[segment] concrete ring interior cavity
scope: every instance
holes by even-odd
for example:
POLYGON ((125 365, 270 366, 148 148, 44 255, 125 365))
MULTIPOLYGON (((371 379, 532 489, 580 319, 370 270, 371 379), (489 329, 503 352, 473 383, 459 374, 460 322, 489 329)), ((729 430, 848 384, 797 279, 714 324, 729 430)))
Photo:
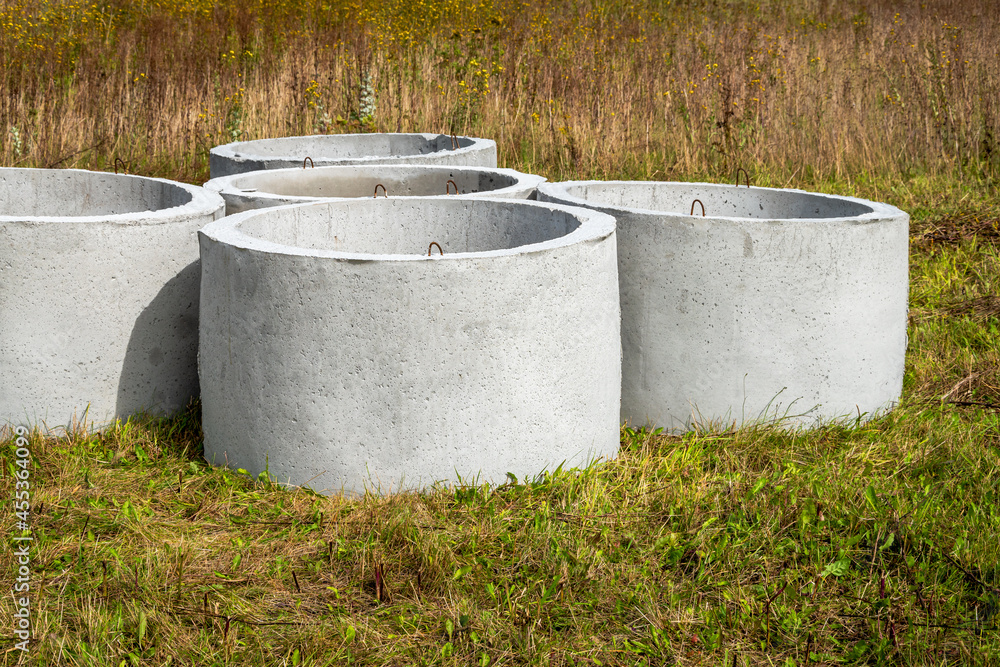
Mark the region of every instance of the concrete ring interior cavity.
POLYGON ((196 231, 225 212, 222 198, 199 187, 160 179, 77 170, 0 168, 0 425, 36 425, 46 431, 82 422, 99 427, 142 410, 167 414, 182 408, 198 394, 197 357, 200 266, 196 231))
POLYGON ((310 166, 401 164, 430 164, 495 168, 497 164, 497 149, 494 141, 480 138, 423 133, 374 133, 370 134, 318 135, 265 139, 237 142, 215 147, 210 152, 210 173, 212 178, 258 170, 310 166))
POLYGON ((708 424, 723 426, 751 421, 804 426, 846 418, 867 419, 894 406, 901 393, 907 337, 908 261, 908 215, 894 206, 857 199, 789 190, 692 183, 579 181, 541 184, 538 200, 588 207, 613 215, 617 219, 623 350, 622 419, 633 425, 652 424, 677 432, 708 424))
POLYGON ((450 196, 525 199, 534 198, 536 188, 545 178, 508 169, 427 165, 374 165, 370 166, 338 166, 266 170, 232 175, 213 179, 205 184, 204 188, 220 193, 226 201, 228 216, 247 210, 334 198, 361 198, 405 196, 450 196))
POLYGON ((202 266, 200 371, 206 458, 212 463, 244 468, 255 475, 266 469, 279 481, 330 493, 388 492, 423 487, 437 481, 502 483, 509 471, 523 479, 564 464, 566 468, 616 456, 619 442, 620 332, 614 219, 594 211, 521 200, 383 197, 376 199, 333 200, 244 212, 207 225, 200 233, 202 266))

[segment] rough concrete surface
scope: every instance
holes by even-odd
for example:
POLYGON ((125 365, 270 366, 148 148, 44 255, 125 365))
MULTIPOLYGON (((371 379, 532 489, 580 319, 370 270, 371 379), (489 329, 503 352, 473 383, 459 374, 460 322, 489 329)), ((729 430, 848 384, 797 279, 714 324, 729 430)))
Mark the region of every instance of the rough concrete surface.
POLYGON ((205 188, 220 193, 226 201, 228 215, 248 210, 334 198, 345 198, 411 196, 446 196, 533 199, 538 184, 545 181, 544 177, 519 172, 509 169, 428 165, 367 165, 363 166, 334 166, 311 168, 298 167, 243 173, 213 179, 205 183, 205 188))
POLYGON ((312 166, 399 164, 431 164, 495 168, 497 164, 496 142, 487 139, 422 133, 373 133, 346 135, 317 135, 264 139, 231 143, 213 148, 210 152, 210 173, 212 178, 258 170, 302 167, 310 157, 312 166))
POLYGON ((540 185, 538 200, 582 206, 612 214, 617 219, 623 343, 622 419, 634 425, 654 424, 677 432, 701 424, 783 419, 787 425, 809 425, 840 418, 869 417, 894 405, 901 393, 905 354, 908 287, 908 215, 887 204, 797 191, 689 183, 617 182, 580 181, 540 185))
POLYGON ((223 215, 224 202, 218 195, 194 186, 159 179, 65 169, 53 170, 0 168, 0 424, 38 425, 46 431, 85 420, 97 426, 144 409, 156 412, 171 412, 184 407, 199 392, 196 366, 200 272, 196 231, 205 224, 223 215))
POLYGON ((202 265, 200 366, 206 458, 213 463, 242 467, 256 475, 266 468, 281 482, 332 492, 393 491, 424 486, 438 480, 501 483, 510 471, 522 479, 556 467, 582 465, 598 457, 615 458, 619 443, 620 339, 614 220, 596 212, 528 201, 398 197, 329 201, 245 212, 208 225, 200 233, 202 265))

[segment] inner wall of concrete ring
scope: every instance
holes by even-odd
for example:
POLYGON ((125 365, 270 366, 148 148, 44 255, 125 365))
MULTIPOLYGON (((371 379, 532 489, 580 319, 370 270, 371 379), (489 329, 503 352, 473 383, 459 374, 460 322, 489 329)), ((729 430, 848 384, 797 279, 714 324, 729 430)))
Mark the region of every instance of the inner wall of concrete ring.
POLYGON ((279 481, 330 493, 386 492, 423 487, 436 481, 503 483, 509 471, 522 479, 562 466, 567 468, 618 455, 620 401, 620 334, 614 221, 592 211, 520 201, 407 198, 332 201, 241 213, 207 226, 200 235, 202 263, 200 366, 206 459, 259 474, 266 469, 279 481), (427 257, 430 242, 437 242, 445 254, 427 257))
POLYGON ((622 419, 633 425, 655 425, 677 432, 702 424, 724 425, 777 420, 792 427, 846 418, 869 418, 894 406, 901 392, 905 358, 908 286, 908 215, 892 206, 851 198, 812 194, 800 191, 682 183, 603 182, 542 183, 539 200, 585 206, 611 214, 617 219, 623 343, 622 419))
POLYGON ((381 196, 450 196, 525 199, 534 199, 537 187, 545 178, 508 169, 427 165, 372 165, 368 166, 337 166, 267 170, 237 174, 216 178, 205 183, 204 188, 222 195, 227 205, 227 215, 255 209, 336 198, 355 198, 381 196))
POLYGON ((96 427, 143 410, 168 413, 181 409, 198 393, 197 348, 200 268, 196 230, 223 215, 224 202, 218 195, 194 186, 159 179, 75 170, 0 169, 0 424, 37 426, 47 431, 85 421, 96 427))
POLYGON ((317 135, 264 139, 226 144, 210 149, 210 174, 212 178, 259 170, 301 167, 311 159, 313 166, 397 164, 432 164, 495 168, 497 164, 496 142, 487 139, 424 133, 374 133, 347 135, 317 135))

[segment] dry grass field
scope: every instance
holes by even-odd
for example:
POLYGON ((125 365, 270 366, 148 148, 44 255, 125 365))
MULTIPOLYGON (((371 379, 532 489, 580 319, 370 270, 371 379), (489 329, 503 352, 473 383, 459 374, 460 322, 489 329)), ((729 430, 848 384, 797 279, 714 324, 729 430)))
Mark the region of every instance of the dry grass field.
POLYGON ((993 0, 864 3, 841 0, 741 0, 538 2, 439 0, 364 2, 271 0, 248 3, 173 0, 89 3, 75 0, 5 0, 0 5, 2 165, 108 168, 118 156, 137 172, 193 182, 207 179, 207 148, 231 140, 323 132, 440 131, 496 138, 502 164, 550 176, 731 180, 740 165, 760 184, 834 186, 891 195, 894 188, 916 200, 943 190, 956 197, 963 186, 978 192, 995 179, 1000 165, 1000 61, 996 56, 1000 25, 993 0))
POLYGON ((15 443, 0 440, 0 665, 829 665, 841 664, 1000 665, 1000 360, 1000 8, 994 0, 538 0, 249 0, 0 0, 0 165, 111 170, 119 158, 131 172, 198 183, 208 179, 208 148, 235 140, 298 134, 386 131, 451 132, 497 139, 500 165, 549 177, 732 181, 740 166, 756 184, 850 194, 890 202, 912 214, 909 347, 902 405, 887 417, 795 433, 758 425, 677 435, 623 429, 620 458, 579 471, 555 471, 495 488, 468 484, 390 496, 326 497, 203 462, 198 404, 172 419, 134 418, 102 433, 72 432, 58 439, 31 435, 32 639, 28 653, 17 650, 13 615, 14 535, 15 443))

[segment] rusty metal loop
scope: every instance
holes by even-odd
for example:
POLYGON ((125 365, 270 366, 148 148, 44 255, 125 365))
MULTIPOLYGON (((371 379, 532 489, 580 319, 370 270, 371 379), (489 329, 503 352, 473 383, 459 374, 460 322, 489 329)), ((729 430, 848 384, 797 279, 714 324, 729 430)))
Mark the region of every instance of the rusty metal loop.
POLYGON ((452 150, 456 150, 460 147, 459 142, 455 134, 451 135, 452 150))
POLYGON ((436 245, 438 249, 441 256, 443 256, 443 251, 440 245, 436 242, 431 242, 428 247, 428 251, 427 256, 429 257, 431 256, 432 248, 436 245))
POLYGON ((306 156, 303 161, 303 167, 301 168, 305 169, 306 167, 306 163, 308 162, 312 168, 316 168, 314 162, 312 158, 308 156, 306 156))
POLYGON ((738 167, 736 173, 736 186, 738 187, 740 183, 739 177, 741 172, 744 174, 745 178, 746 185, 749 189, 750 183, 749 175, 746 170, 741 167, 738 167))
POLYGON ((124 160, 119 157, 115 157, 114 164, 114 168, 116 176, 119 172, 119 166, 120 164, 123 173, 127 175, 128 173, 128 167, 124 160))
POLYGON ((377 193, 379 188, 381 187, 383 191, 385 199, 386 197, 387 199, 387 191, 384 185, 380 183, 379 183, 375 186, 373 198, 377 198, 377 193))
POLYGON ((450 190, 450 186, 454 185, 455 189, 454 195, 459 194, 459 189, 457 185, 454 180, 449 179, 446 183, 446 194, 451 194, 450 190))
POLYGON ((694 199, 691 206, 690 215, 694 215, 695 202, 701 206, 702 216, 705 217, 705 208, 703 203, 698 199, 694 199))

